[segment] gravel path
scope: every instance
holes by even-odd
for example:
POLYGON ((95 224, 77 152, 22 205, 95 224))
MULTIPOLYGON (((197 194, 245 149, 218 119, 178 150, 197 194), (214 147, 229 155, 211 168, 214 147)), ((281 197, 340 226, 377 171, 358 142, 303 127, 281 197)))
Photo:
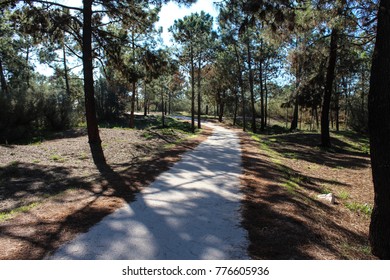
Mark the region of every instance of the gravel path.
POLYGON ((162 174, 149 186, 136 196, 136 200, 108 216, 85 233, 63 246, 49 258, 54 259, 158 259, 162 260, 181 259, 249 259, 247 252, 248 241, 246 231, 240 226, 241 218, 240 209, 241 199, 239 174, 241 174, 241 156, 239 139, 235 132, 212 124, 207 124, 214 129, 214 134, 193 150, 183 155, 182 160, 178 162, 168 171, 162 174))

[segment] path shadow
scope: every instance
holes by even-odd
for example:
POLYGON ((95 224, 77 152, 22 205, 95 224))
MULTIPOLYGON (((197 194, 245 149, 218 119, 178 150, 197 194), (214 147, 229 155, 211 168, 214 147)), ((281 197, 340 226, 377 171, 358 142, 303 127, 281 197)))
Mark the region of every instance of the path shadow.
MULTIPOLYGON (((105 219, 89 231, 58 251, 53 255, 53 259, 231 259, 247 258, 246 253, 245 231, 240 227, 240 218, 239 211, 240 207, 239 182, 238 177, 241 172, 240 163, 240 154, 237 150, 238 143, 229 142, 228 137, 222 137, 226 145, 222 147, 211 144, 203 143, 196 150, 184 155, 183 160, 175 164, 169 171, 162 174, 147 188, 143 192, 136 195, 134 201, 105 219)), ((210 136, 218 141, 218 136, 210 136)), ((125 178, 129 175, 125 172, 125 178)))
POLYGON ((279 153, 287 157, 300 159, 308 162, 327 166, 333 168, 366 168, 370 163, 369 155, 363 152, 356 150, 356 147, 352 146, 351 144, 336 138, 332 138, 332 148, 327 150, 322 149, 318 146, 320 134, 308 133, 292 133, 290 134, 286 134, 271 136, 275 140, 271 144, 273 149, 279 153))
POLYGON ((22 164, 16 163, 0 169, 0 174, 7 173, 5 177, 1 176, 0 203, 6 197, 22 202, 14 205, 3 203, 3 211, 9 212, 21 206, 28 205, 25 198, 30 197, 35 198, 31 202, 39 201, 43 198, 54 197, 54 201, 60 205, 65 204, 69 202, 68 196, 55 196, 69 189, 82 190, 87 194, 82 197, 75 197, 74 204, 79 199, 82 206, 70 209, 64 208, 67 212, 63 214, 63 218, 53 221, 49 221, 39 216, 34 215, 31 211, 0 224, 0 242, 13 242, 26 250, 11 248, 16 250, 8 254, 4 253, 8 259, 41 259, 80 232, 85 232, 109 214, 113 212, 125 202, 133 201, 137 192, 142 188, 148 185, 162 172, 169 169, 172 164, 179 159, 181 154, 188 149, 194 148, 199 142, 192 140, 187 142, 185 141, 171 150, 162 152, 146 162, 134 162, 123 165, 107 164, 101 150, 94 150, 93 158, 101 176, 97 179, 88 175, 84 177, 75 177, 71 175, 71 170, 63 167, 54 167, 35 164, 22 164), (89 203, 84 202, 86 196, 89 203), (17 185, 14 180, 18 180, 17 185))
POLYGON ((244 226, 248 231, 251 243, 249 250, 251 257, 255 259, 313 259, 318 258, 314 249, 322 254, 322 258, 333 258, 342 259, 349 258, 341 248, 335 244, 335 240, 330 240, 324 233, 335 235, 340 242, 346 241, 350 244, 363 247, 368 245, 367 236, 358 233, 336 222, 337 220, 332 215, 333 211, 331 206, 313 198, 320 193, 319 179, 306 177, 287 166, 278 164, 263 160, 257 155, 258 143, 251 138, 243 136, 242 143, 245 150, 243 156, 245 192, 244 211, 244 226), (299 188, 283 186, 288 179, 289 172, 307 179, 300 181, 299 188), (316 194, 313 196, 309 195, 310 192, 316 194))

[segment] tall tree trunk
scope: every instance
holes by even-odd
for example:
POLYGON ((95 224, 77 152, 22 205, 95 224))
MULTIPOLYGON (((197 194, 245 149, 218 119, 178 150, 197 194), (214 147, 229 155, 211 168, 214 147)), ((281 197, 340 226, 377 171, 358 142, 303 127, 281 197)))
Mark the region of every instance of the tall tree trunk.
POLYGON ((320 124, 319 118, 318 109, 319 108, 315 107, 315 112, 316 126, 317 130, 319 128, 320 124))
POLYGON ((291 121, 290 131, 292 131, 298 128, 298 119, 299 107, 298 100, 299 102, 298 90, 296 90, 296 94, 294 102, 294 106, 292 122, 291 121))
MULTIPOLYGON (((135 126, 134 116, 135 106, 136 85, 136 81, 132 81, 132 88, 131 105, 131 109, 129 125, 130 128, 134 128, 135 126)), ((135 43, 134 32, 133 30, 131 35, 132 45, 132 51, 134 62, 135 60, 135 43)), ((135 65, 135 62, 134 63, 135 65)))
POLYGON ((135 99, 136 83, 134 82, 132 82, 132 89, 131 104, 131 108, 130 117, 129 126, 130 128, 134 128, 135 126, 135 120, 134 116, 135 108, 135 99))
POLYGON ((268 116, 268 95, 267 78, 265 74, 264 78, 264 82, 265 96, 265 100, 264 115, 264 119, 265 127, 267 126, 268 116))
POLYGON ((164 94, 162 90, 161 93, 161 104, 162 120, 162 127, 165 127, 165 114, 164 105, 165 107, 164 98, 164 94))
POLYGON ((93 61, 92 52, 92 0, 84 0, 83 15, 83 42, 82 46, 83 60, 84 92, 85 100, 86 118, 89 143, 94 161, 97 165, 105 162, 104 154, 102 149, 97 120, 94 96, 93 61))
POLYGON ((252 130, 255 134, 256 132, 256 119, 255 102, 254 91, 253 78, 253 74, 251 66, 251 56, 250 41, 248 38, 247 45, 247 60, 249 72, 249 80, 250 94, 251 100, 252 120, 252 130))
POLYGON ((69 78, 67 64, 67 60, 65 47, 65 43, 64 42, 62 48, 63 54, 63 58, 64 72, 64 76, 66 89, 66 93, 69 98, 71 95, 69 82, 69 78))
POLYGON ((191 129, 194 134, 195 131, 195 89, 194 64, 193 48, 191 44, 190 48, 190 52, 191 68, 191 129))
POLYGON ((238 95, 237 88, 235 88, 234 93, 235 100, 234 105, 234 109, 233 122, 233 126, 235 126, 237 121, 238 104, 238 95))
POLYGON ((226 95, 226 91, 223 91, 223 93, 222 97, 220 101, 219 119, 219 122, 222 122, 223 121, 224 109, 226 95))
POLYGON ((144 82, 144 116, 147 116, 148 110, 148 105, 147 90, 147 84, 145 80, 144 82))
POLYGON ((321 116, 321 145, 324 147, 331 147, 329 128, 329 119, 330 105, 334 79, 335 75, 336 62, 337 58, 338 38, 339 37, 337 28, 333 28, 331 34, 330 49, 329 56, 329 60, 327 70, 325 86, 323 102, 321 116))
POLYGON ((197 125, 199 130, 201 127, 201 54, 199 54, 198 67, 197 87, 198 95, 197 99, 198 103, 198 118, 197 125))
POLYGON ((370 151, 375 197, 369 233, 369 238, 373 254, 382 259, 390 259, 390 164, 390 66, 390 42, 389 38, 390 30, 390 0, 381 0, 378 15, 377 33, 371 71, 370 86, 368 101, 369 117, 370 143, 370 151))
POLYGON ((242 109, 243 127, 243 131, 246 131, 246 109, 245 92, 242 74, 241 62, 240 61, 240 56, 237 49, 237 45, 238 44, 234 43, 234 47, 237 65, 238 71, 238 75, 239 85, 241 93, 242 103, 242 109))
POLYGON ((3 66, 2 61, 0 56, 0 76, 1 88, 4 94, 8 95, 8 86, 5 78, 3 66))
POLYGON ((263 62, 264 61, 260 60, 259 74, 260 78, 260 109, 261 121, 260 130, 263 131, 264 131, 265 127, 265 107, 264 94, 264 89, 263 70, 263 62))
MULTIPOLYGON (((290 128, 290 131, 296 130, 298 127, 298 120, 299 114, 298 116, 299 110, 299 88, 301 76, 301 69, 299 59, 298 60, 296 63, 296 70, 295 68, 296 74, 295 87, 294 106, 293 115, 290 128)), ((298 50, 298 39, 297 37, 296 47, 298 50)))
POLYGON ((339 104, 340 94, 336 89, 335 95, 336 93, 335 98, 335 111, 336 131, 339 131, 340 127, 340 106, 339 104))
POLYGON ((366 108, 365 103, 365 79, 366 81, 364 67, 363 62, 361 68, 362 66, 361 79, 362 79, 361 84, 362 84, 361 89, 361 108, 362 120, 366 119, 365 118, 365 112, 366 108))
POLYGON ((26 62, 27 72, 26 81, 27 87, 30 87, 30 72, 29 67, 30 51, 30 46, 27 46, 26 55, 26 60, 25 58, 26 62))
POLYGON ((171 115, 171 107, 172 97, 172 93, 170 92, 168 92, 168 115, 171 115))

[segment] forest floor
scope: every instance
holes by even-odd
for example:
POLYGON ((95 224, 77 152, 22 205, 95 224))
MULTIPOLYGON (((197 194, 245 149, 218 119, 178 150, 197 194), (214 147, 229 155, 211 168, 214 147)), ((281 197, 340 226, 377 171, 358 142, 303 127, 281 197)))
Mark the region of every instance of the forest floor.
MULTIPOLYGON (((183 152, 195 147, 212 133, 207 129, 203 130, 202 135, 192 139, 184 130, 151 128, 136 130, 116 128, 102 128, 101 132, 104 150, 109 168, 102 174, 92 162, 84 128, 53 135, 50 139, 17 145, 0 146, 0 249, 0 259, 41 259, 65 242, 74 238, 78 233, 86 231, 104 217, 134 198, 134 194, 177 161, 183 152)), ((373 191, 367 139, 348 132, 332 133, 333 149, 324 150, 318 147, 319 133, 305 132, 285 133, 280 130, 272 130, 265 134, 254 134, 240 133, 244 173, 241 179, 245 199, 243 203, 243 225, 248 231, 250 241, 249 254, 253 259, 373 259, 368 242, 368 230, 373 202, 373 191), (330 204, 319 199, 318 194, 334 193, 336 197, 336 204, 330 204)))
POLYGON ((249 248, 250 256, 255 259, 373 259, 368 242, 368 232, 373 203, 373 189, 368 144, 368 139, 349 132, 332 133, 332 148, 326 150, 319 147, 320 134, 313 132, 282 133, 270 130, 267 135, 241 133, 244 172, 242 182, 246 198, 244 204, 244 226, 248 231, 251 244, 249 248), (335 204, 331 204, 319 199, 317 195, 332 193, 336 196, 335 204))
POLYGON ((72 239, 78 234, 86 231, 104 217, 134 198, 134 194, 154 180, 157 175, 166 170, 186 151, 194 148, 211 134, 211 129, 204 129, 199 136, 189 134, 188 124, 167 119, 169 128, 159 128, 157 119, 152 117, 144 121, 139 119, 140 129, 124 129, 120 127, 101 128, 102 144, 108 167, 102 173, 94 164, 91 157, 85 128, 75 129, 31 140, 27 143, 15 145, 0 145, 0 259, 41 259, 64 243, 72 239))

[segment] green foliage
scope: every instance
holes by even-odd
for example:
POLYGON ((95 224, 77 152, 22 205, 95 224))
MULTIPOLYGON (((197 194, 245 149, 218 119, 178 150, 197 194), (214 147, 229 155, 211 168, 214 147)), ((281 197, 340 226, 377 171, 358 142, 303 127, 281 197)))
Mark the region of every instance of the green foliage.
POLYGON ((10 211, 4 212, 0 212, 0 221, 5 221, 20 213, 22 213, 27 212, 39 205, 38 201, 27 205, 21 206, 10 211))
POLYGON ((343 200, 347 200, 350 196, 350 194, 346 191, 341 191, 338 193, 338 197, 343 200))
POLYGON ((373 207, 370 205, 366 203, 365 204, 354 202, 347 202, 344 204, 350 211, 355 212, 361 213, 367 216, 370 216, 372 213, 373 207))
POLYGON ((59 155, 58 154, 54 154, 50 156, 50 159, 54 161, 62 162, 66 160, 65 159, 59 155))

